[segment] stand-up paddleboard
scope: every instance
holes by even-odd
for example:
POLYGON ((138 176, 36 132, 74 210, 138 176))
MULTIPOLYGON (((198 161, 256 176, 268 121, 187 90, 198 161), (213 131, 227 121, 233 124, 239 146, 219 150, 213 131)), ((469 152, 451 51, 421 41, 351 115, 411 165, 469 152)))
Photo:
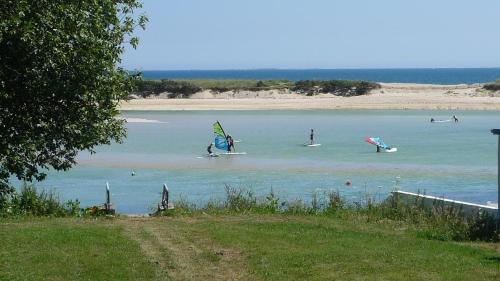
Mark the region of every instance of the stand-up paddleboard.
POLYGON ((309 147, 314 147, 321 146, 321 144, 304 144, 304 146, 309 147))
POLYGON ((452 122, 452 120, 450 119, 446 120, 434 120, 430 122, 432 123, 443 123, 452 122))

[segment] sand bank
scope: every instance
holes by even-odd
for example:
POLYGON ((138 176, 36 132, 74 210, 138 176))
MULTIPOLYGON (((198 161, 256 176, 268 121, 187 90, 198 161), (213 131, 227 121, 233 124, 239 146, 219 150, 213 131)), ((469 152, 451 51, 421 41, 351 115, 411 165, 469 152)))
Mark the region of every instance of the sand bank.
POLYGON ((352 97, 340 97, 329 94, 321 94, 309 97, 287 90, 223 92, 218 94, 208 91, 197 93, 190 98, 182 99, 150 98, 131 100, 120 105, 120 110, 255 110, 278 109, 403 109, 460 110, 500 110, 500 94, 487 92, 481 89, 481 85, 444 85, 381 83, 382 87, 371 92, 367 95, 352 97))

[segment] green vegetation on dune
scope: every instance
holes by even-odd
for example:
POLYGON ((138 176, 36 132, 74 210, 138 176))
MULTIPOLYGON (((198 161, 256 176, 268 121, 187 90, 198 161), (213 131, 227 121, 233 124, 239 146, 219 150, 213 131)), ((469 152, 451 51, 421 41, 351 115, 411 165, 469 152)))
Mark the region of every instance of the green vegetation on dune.
POLYGON ((175 80, 178 81, 187 82, 197 86, 203 89, 220 89, 231 90, 238 89, 242 90, 263 89, 277 89, 288 88, 293 87, 294 83, 289 80, 225 80, 221 79, 219 80, 175 80))
POLYGON ((362 81, 336 80, 307 80, 294 82, 287 80, 143 80, 136 82, 136 89, 135 94, 145 97, 152 95, 157 95, 164 92, 169 93, 168 98, 188 97, 197 92, 205 90, 210 90, 216 93, 231 91, 252 91, 275 90, 283 90, 287 89, 307 96, 323 93, 330 93, 340 96, 353 96, 366 94, 371 90, 381 87, 377 83, 362 81))
POLYGON ((485 84, 483 87, 485 89, 491 91, 500 91, 500 80, 497 80, 497 81, 490 83, 485 84))

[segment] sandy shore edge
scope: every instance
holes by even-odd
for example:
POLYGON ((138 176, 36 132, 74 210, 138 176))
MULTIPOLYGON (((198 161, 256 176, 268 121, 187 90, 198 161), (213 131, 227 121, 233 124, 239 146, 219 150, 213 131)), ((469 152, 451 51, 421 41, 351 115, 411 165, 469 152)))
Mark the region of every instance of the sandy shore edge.
POLYGON ((226 92, 217 94, 207 91, 196 93, 191 98, 179 99, 154 98, 134 99, 120 104, 120 110, 249 110, 262 110, 281 109, 285 110, 322 109, 395 109, 403 110, 408 109, 443 110, 500 110, 500 93, 493 93, 483 90, 481 84, 465 85, 441 85, 419 84, 381 83, 382 87, 371 92, 367 95, 354 97, 340 97, 329 94, 324 94, 308 97, 286 90, 276 90, 252 92, 248 91, 226 92))

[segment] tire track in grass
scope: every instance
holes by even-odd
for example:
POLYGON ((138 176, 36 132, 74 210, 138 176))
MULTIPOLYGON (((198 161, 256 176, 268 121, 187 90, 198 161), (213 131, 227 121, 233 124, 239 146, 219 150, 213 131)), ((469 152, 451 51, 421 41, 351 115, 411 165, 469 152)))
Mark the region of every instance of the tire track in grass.
POLYGON ((169 256, 168 250, 161 247, 152 234, 145 229, 141 222, 136 219, 129 219, 125 220, 119 220, 122 226, 125 234, 140 245, 141 250, 153 265, 155 269, 156 281, 166 281, 181 280, 179 279, 174 279, 171 272, 175 265, 174 261, 169 256))
POLYGON ((205 235, 182 227, 182 220, 178 221, 152 218, 146 218, 142 219, 127 219, 123 224, 126 230, 131 236, 135 240, 140 244, 143 251, 155 264, 157 268, 157 274, 158 280, 255 280, 256 278, 248 274, 247 267, 243 254, 236 250, 217 245, 205 235), (163 275, 167 276, 171 279, 162 279, 163 275))

